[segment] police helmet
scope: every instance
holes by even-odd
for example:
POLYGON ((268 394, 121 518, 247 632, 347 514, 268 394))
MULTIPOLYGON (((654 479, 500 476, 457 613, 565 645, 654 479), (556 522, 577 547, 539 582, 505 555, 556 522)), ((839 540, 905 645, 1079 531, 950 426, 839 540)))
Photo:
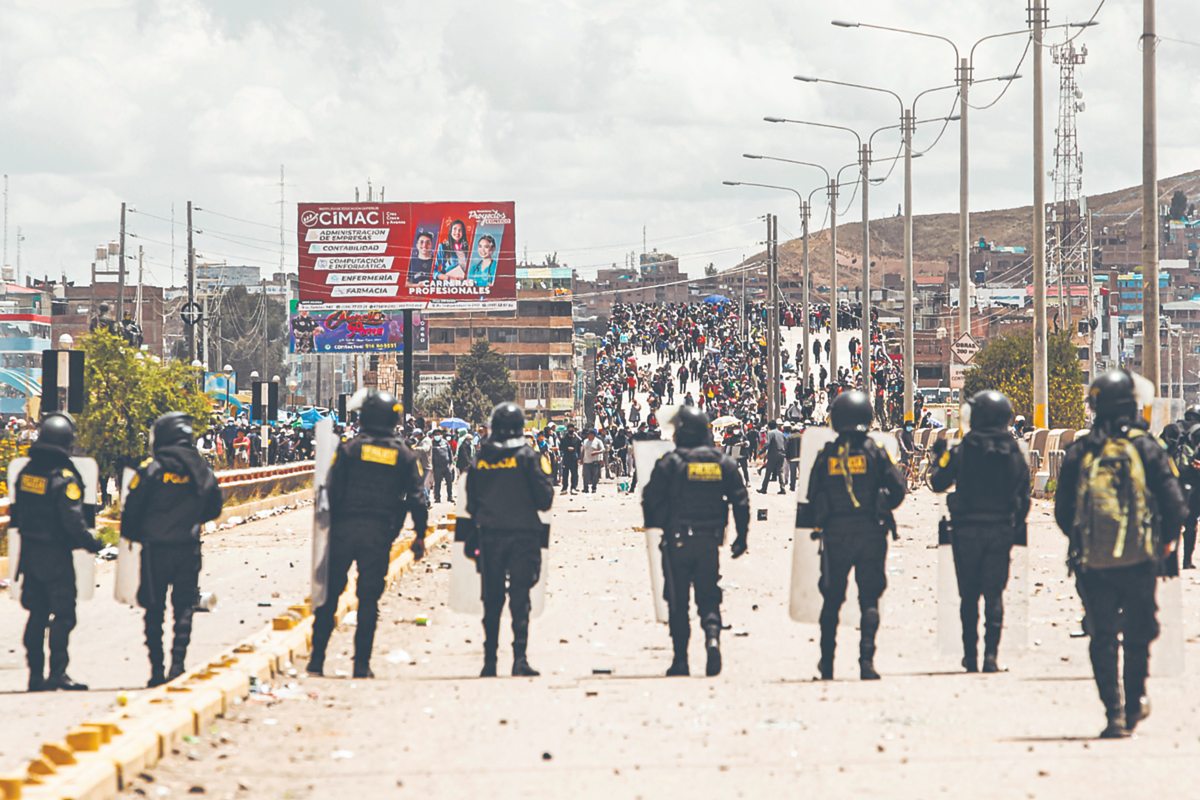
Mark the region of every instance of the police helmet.
POLYGON ((390 392, 370 390, 363 400, 359 413, 359 420, 362 430, 370 434, 386 436, 391 435, 400 421, 402 406, 390 392))
POLYGON ((873 415, 870 399, 863 391, 851 390, 840 393, 835 400, 830 411, 830 421, 833 428, 837 433, 856 432, 864 433, 869 431, 873 415))
POLYGON ((73 445, 75 439, 76 427, 73 418, 65 412, 51 412, 44 417, 39 426, 38 442, 47 445, 69 451, 73 445))
POLYGON ((194 436, 193 421, 190 415, 183 412, 169 412, 157 418, 152 427, 151 433, 153 449, 157 450, 161 448, 183 444, 191 444, 194 436))
POLYGON ((1099 421, 1133 417, 1138 409, 1135 394, 1135 385, 1132 377, 1128 371, 1121 369, 1115 369, 1102 374, 1092 382, 1088 394, 1088 403, 1099 421))
POLYGON ((1186 409, 1184 415, 1184 421, 1190 424, 1200 423, 1200 404, 1193 404, 1186 409))
POLYGON ((973 430, 988 430, 992 431, 1005 429, 1011 420, 1013 412, 1009 399, 1001 392, 994 390, 983 390, 972 396, 968 402, 971 409, 970 423, 973 430))
POLYGON ((706 414, 694 406, 685 405, 680 407, 673 420, 674 428, 674 441, 678 447, 695 447, 711 444, 712 440, 710 424, 706 414))
POLYGON ((499 442, 519 438, 524 435, 525 417, 523 411, 518 405, 512 402, 502 402, 495 407, 492 413, 490 426, 491 432, 491 440, 499 442))
POLYGON ((1181 435, 1181 431, 1180 426, 1175 423, 1168 423, 1162 429, 1160 438, 1167 444, 1175 444, 1179 439, 1181 435))

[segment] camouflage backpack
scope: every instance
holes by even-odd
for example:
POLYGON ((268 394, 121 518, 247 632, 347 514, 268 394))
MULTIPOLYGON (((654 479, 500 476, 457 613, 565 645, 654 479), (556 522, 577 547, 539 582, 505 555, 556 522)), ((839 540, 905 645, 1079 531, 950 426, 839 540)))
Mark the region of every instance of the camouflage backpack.
POLYGON ((1099 451, 1086 453, 1081 463, 1074 526, 1078 540, 1081 567, 1089 569, 1106 569, 1136 565, 1155 558, 1155 516, 1152 497, 1147 486, 1144 466, 1133 440, 1145 434, 1136 429, 1128 431, 1128 437, 1115 436, 1105 440, 1099 451))

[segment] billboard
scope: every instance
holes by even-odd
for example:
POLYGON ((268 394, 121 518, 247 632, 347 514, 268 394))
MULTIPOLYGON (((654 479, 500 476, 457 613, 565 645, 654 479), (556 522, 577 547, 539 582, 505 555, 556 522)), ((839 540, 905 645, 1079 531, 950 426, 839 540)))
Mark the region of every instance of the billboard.
MULTIPOLYGON (((392 306, 363 308, 355 308, 299 301, 292 299, 289 318, 289 353, 296 354, 338 353, 404 353, 403 311, 392 306)), ((418 313, 413 314, 414 352, 428 350, 428 322, 418 313)))
POLYGON ((491 308, 515 307, 516 286, 514 202, 360 203, 334 204, 301 203, 298 207, 298 224, 300 299, 348 307, 437 308, 456 309, 473 306, 491 308))

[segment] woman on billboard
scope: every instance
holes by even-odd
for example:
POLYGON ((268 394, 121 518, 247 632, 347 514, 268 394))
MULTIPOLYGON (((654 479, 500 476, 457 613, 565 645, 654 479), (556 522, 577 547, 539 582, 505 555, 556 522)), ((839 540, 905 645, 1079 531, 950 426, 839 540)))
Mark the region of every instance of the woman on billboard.
POLYGON ((438 245, 436 261, 437 271, 435 280, 460 281, 466 278, 469 250, 466 226, 462 220, 455 219, 451 224, 446 239, 438 245))
POLYGON ((497 267, 496 251, 497 247, 496 239, 490 234, 484 234, 476 241, 475 256, 471 263, 467 278, 478 288, 490 287, 495 279, 497 267))

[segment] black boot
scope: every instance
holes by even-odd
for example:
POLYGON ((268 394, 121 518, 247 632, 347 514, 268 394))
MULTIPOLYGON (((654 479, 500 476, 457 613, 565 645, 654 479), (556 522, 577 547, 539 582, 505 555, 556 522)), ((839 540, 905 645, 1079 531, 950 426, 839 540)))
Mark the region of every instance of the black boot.
POLYGON ((705 625, 707 658, 706 669, 706 676, 711 677, 719 675, 722 667, 722 661, 720 649, 720 625, 705 625))
POLYGON ((484 665, 479 677, 497 677, 497 657, 500 617, 499 613, 489 614, 485 611, 482 623, 484 630, 484 665))
POLYGON ((52 674, 47 680, 44 685, 44 690, 49 691, 88 691, 89 687, 85 684, 75 682, 64 672, 52 674))
MULTIPOLYGON (((310 658, 306 668, 307 674, 318 677, 323 676, 327 647, 334 625, 332 608, 320 607, 315 613, 314 618, 310 658)), ((334 599, 330 602, 336 603, 336 599, 334 599)))
POLYGON ((818 667, 820 679, 826 681, 833 679, 834 671, 834 658, 836 643, 836 622, 832 625, 822 625, 820 645, 821 655, 818 667))
POLYGON ((688 636, 672 636, 674 655, 672 663, 666 673, 667 677, 682 676, 688 676, 690 673, 688 662, 688 636))
POLYGON ((480 674, 481 678, 497 677, 497 657, 494 647, 490 652, 485 649, 484 664, 480 674))
POLYGON ((369 661, 360 661, 356 659, 354 664, 353 673, 353 678, 358 679, 374 679, 375 676, 370 667, 369 661))
POLYGON ((513 658, 512 677, 536 677, 541 674, 529 664, 526 653, 528 637, 528 617, 523 615, 521 620, 514 618, 512 626, 514 635, 513 648, 513 658))
POLYGON ((306 667, 306 671, 309 675, 317 677, 323 677, 325 656, 324 652, 317 652, 314 648, 306 667))
POLYGON ((46 682, 44 675, 31 672, 28 684, 28 692, 40 692, 47 691, 46 682))
POLYGON ((875 652, 875 638, 880 622, 879 610, 875 607, 864 610, 861 618, 860 661, 860 680, 879 680, 881 675, 874 669, 873 659, 875 652))
POLYGON ((961 663, 966 672, 973 673, 978 672, 978 609, 977 602, 962 600, 960 604, 960 619, 962 626, 962 640, 964 656, 961 663))
POLYGON ((1129 734, 1127 729, 1118 676, 1118 658, 1116 641, 1099 642, 1093 637, 1089 648, 1097 689, 1106 712, 1106 726, 1098 736, 1103 739, 1126 738, 1129 734))
POLYGON ((1150 703, 1145 691, 1145 685, 1148 674, 1148 645, 1124 643, 1124 674, 1125 724, 1126 730, 1132 733, 1138 723, 1150 715, 1150 703))
POLYGON ((1000 671, 998 663, 998 649, 1003 627, 1003 614, 1002 597, 999 596, 985 599, 985 630, 984 635, 985 647, 983 673, 995 673, 1000 671))
POLYGON ((28 692, 34 692, 46 691, 46 685, 44 652, 40 641, 35 649, 27 649, 27 660, 29 667, 29 673, 28 692))

